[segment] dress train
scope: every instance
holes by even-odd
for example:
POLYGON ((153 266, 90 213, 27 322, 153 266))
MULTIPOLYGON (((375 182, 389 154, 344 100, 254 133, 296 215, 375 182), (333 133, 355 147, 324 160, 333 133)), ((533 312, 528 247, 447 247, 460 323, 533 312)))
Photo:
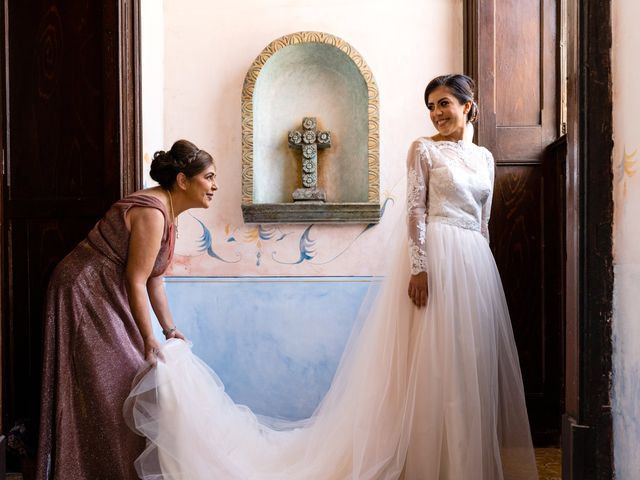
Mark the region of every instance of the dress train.
POLYGON ((406 233, 399 235, 388 258, 391 267, 379 293, 366 299, 329 390, 311 418, 293 423, 256 416, 246 407, 233 403, 216 374, 191 352, 188 343, 170 339, 162 349, 164 360, 140 372, 123 410, 130 427, 147 437, 147 448, 135 463, 139 476, 147 480, 249 479, 254 480, 446 480, 537 480, 517 354, 501 283, 488 243, 479 232, 437 222, 427 224, 426 240, 429 269, 429 298, 427 308, 415 309, 406 294, 409 275, 406 233))

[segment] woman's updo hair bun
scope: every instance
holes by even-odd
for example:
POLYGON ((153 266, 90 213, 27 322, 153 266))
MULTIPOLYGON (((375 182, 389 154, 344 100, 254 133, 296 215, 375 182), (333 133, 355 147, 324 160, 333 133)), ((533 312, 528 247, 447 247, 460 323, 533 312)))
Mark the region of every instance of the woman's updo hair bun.
POLYGON ((174 143, 169 151, 165 151, 161 150, 154 153, 150 169, 150 176, 154 180, 164 189, 171 189, 175 182, 178 174, 183 173, 187 178, 191 178, 200 173, 210 166, 214 164, 213 159, 210 154, 203 150, 198 149, 192 142, 185 140, 179 140, 174 143))
POLYGON ((425 105, 429 103, 428 99, 431 93, 438 87, 447 87, 461 104, 471 101, 472 102, 470 110, 467 113, 467 122, 476 122, 477 120, 479 111, 478 106, 474 99, 475 83, 470 77, 462 74, 451 74, 439 76, 430 81, 425 90, 424 97, 425 105))
POLYGON ((167 189, 172 186, 179 171, 168 153, 162 150, 161 150, 154 153, 149 176, 164 188, 167 189))

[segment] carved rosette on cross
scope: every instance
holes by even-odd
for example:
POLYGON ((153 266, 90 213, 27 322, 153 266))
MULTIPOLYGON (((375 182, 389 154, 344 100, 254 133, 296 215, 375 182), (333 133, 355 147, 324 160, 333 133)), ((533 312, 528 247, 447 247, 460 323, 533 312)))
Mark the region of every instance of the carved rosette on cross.
POLYGON ((331 135, 329 131, 316 131, 317 123, 315 117, 304 117, 302 122, 303 132, 297 130, 289 132, 288 139, 289 147, 302 151, 302 183, 303 187, 296 189, 293 193, 293 202, 308 201, 322 202, 326 201, 326 195, 324 191, 317 187, 317 154, 319 148, 326 148, 331 146, 331 135))

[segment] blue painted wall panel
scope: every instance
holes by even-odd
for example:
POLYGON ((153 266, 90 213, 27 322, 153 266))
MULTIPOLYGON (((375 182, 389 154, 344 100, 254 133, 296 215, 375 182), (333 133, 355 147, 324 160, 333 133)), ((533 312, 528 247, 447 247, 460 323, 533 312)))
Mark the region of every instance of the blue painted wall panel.
POLYGON ((220 377, 233 401, 247 405, 257 414, 293 419, 306 418, 311 414, 328 389, 362 301, 370 285, 377 285, 378 281, 369 277, 307 277, 273 278, 257 277, 227 278, 171 277, 166 279, 167 293, 176 324, 193 343, 193 349, 220 377))

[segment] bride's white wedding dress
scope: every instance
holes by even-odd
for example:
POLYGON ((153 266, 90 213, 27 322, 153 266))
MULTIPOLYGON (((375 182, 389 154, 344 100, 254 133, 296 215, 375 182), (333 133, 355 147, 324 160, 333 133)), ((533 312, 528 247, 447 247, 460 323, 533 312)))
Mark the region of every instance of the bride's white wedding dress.
POLYGON ((255 480, 341 480, 345 479, 468 480, 537 479, 518 358, 501 282, 488 242, 488 223, 493 186, 494 166, 490 152, 471 143, 435 142, 425 137, 413 142, 408 157, 408 234, 395 234, 391 268, 377 297, 366 300, 329 391, 311 418, 296 423, 256 417, 248 408, 233 403, 216 374, 192 353, 187 343, 171 339, 162 349, 165 360, 139 375, 125 406, 125 415, 133 428, 148 438, 148 447, 135 464, 141 477, 150 480, 250 479, 255 480), (406 295, 410 272, 428 271, 428 307, 417 310, 406 295))

